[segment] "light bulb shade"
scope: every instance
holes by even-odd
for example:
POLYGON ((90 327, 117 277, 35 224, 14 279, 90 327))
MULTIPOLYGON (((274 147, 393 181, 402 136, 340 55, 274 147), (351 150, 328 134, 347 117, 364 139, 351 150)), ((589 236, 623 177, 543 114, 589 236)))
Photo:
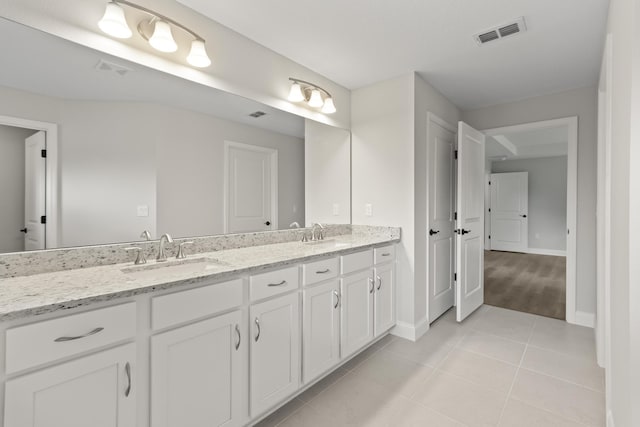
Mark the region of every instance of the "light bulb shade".
POLYGON ((291 86, 288 98, 289 101, 294 102, 300 102, 305 100, 305 97, 302 91, 302 89, 299 83, 295 82, 291 85, 291 86))
POLYGON ((194 40, 191 45, 191 49, 189 55, 187 56, 187 60, 192 66, 200 68, 204 68, 211 65, 211 61, 207 54, 205 47, 205 44, 203 40, 194 40))
POLYGON ((129 38, 132 36, 132 32, 127 23, 125 18, 124 11, 121 6, 113 2, 109 2, 106 7, 105 12, 102 18, 98 23, 100 29, 107 34, 117 38, 129 38))
POLYGON ((156 49, 163 52, 175 52, 177 49, 177 45, 172 35, 171 28, 167 22, 159 20, 155 24, 155 28, 153 33, 149 40, 150 45, 156 49))
POLYGON ((320 91, 317 89, 312 89, 310 98, 308 102, 308 105, 312 107, 319 107, 323 106, 323 100, 320 91))
POLYGON ((324 102, 324 104, 321 111, 326 114, 331 114, 336 112, 336 110, 332 97, 327 97, 324 102))

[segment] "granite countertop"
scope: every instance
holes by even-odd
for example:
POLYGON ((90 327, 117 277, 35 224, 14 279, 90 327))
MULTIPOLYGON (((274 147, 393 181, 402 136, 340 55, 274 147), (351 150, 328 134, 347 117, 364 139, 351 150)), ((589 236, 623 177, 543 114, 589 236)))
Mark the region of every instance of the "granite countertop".
POLYGON ((302 262, 312 259, 353 252, 358 250, 399 241, 401 239, 382 233, 354 234, 336 236, 321 242, 302 243, 298 241, 192 254, 184 261, 171 260, 154 270, 155 259, 144 265, 145 272, 126 273, 139 268, 131 263, 77 269, 10 278, 0 280, 0 321, 12 320, 136 295, 214 280, 219 280, 302 262), (175 269, 163 267, 172 264, 191 265, 207 261, 212 262, 200 271, 190 271, 189 267, 175 269))

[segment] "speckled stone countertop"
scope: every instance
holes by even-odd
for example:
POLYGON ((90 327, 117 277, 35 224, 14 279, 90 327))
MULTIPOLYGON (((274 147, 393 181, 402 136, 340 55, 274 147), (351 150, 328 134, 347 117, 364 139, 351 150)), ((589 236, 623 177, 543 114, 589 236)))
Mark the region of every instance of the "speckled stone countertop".
POLYGON ((147 269, 143 274, 125 272, 134 266, 131 262, 111 265, 60 271, 2 279, 0 281, 0 321, 7 321, 121 298, 193 284, 239 276, 319 258, 348 253, 367 248, 400 241, 400 228, 371 227, 353 233, 332 237, 321 243, 302 243, 298 241, 198 253, 189 256, 186 263, 171 260, 154 269, 155 261, 151 261, 143 267, 147 269), (211 260, 205 271, 188 271, 188 267, 179 271, 173 271, 165 265, 196 263, 211 260))

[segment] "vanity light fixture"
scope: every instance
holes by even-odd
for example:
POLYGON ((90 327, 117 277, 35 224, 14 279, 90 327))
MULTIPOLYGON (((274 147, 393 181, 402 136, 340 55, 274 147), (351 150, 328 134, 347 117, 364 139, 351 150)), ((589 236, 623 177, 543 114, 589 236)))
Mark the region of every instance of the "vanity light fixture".
POLYGON ((303 80, 292 78, 288 78, 292 83, 289 94, 288 100, 292 102, 301 102, 305 101, 311 107, 318 108, 322 107, 321 112, 328 114, 336 113, 336 109, 331 94, 324 89, 312 83, 303 80))
POLYGON ((150 19, 139 22, 137 27, 138 33, 156 49, 163 52, 174 52, 179 48, 173 36, 172 27, 177 28, 189 34, 193 39, 187 59, 188 63, 195 67, 204 68, 210 65, 211 61, 206 52, 205 40, 197 34, 183 25, 163 15, 145 7, 132 3, 126 0, 112 0, 107 3, 104 15, 98 23, 99 28, 108 35, 119 38, 130 38, 133 34, 126 21, 123 5, 143 12, 150 15, 150 19))

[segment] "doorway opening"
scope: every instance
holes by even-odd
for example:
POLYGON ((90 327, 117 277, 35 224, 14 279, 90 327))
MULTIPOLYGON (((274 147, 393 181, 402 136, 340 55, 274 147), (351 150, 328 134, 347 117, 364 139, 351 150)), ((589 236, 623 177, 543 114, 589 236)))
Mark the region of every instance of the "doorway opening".
POLYGON ((485 262, 484 266, 485 304, 575 322, 575 258, 576 248, 575 229, 576 223, 577 117, 484 130, 487 135, 485 173, 485 262))
POLYGON ((27 250, 43 250, 57 247, 57 125, 51 123, 41 122, 6 116, 0 116, 0 158, 1 166, 0 192, 3 202, 0 214, 0 253, 21 252, 27 250))

